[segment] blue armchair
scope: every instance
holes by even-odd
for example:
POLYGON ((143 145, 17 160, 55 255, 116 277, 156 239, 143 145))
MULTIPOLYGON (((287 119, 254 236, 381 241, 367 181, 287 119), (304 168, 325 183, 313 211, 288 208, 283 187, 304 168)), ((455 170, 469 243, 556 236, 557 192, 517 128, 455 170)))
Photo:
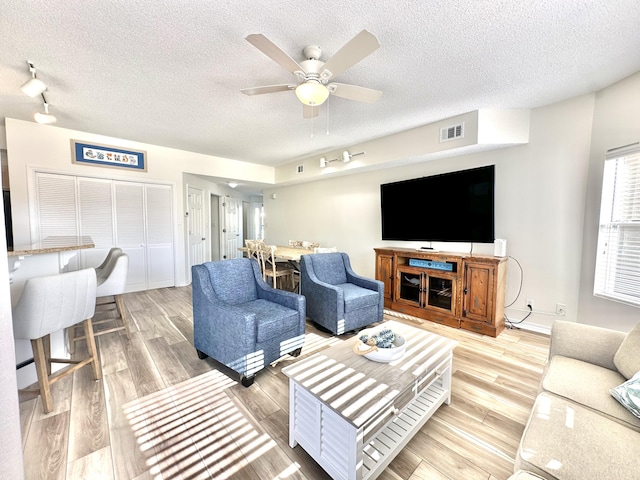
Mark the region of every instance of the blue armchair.
POLYGON ((384 287, 382 282, 357 275, 352 270, 349 259, 345 252, 311 254, 301 256, 300 270, 301 280, 301 293, 305 296, 307 304, 307 315, 315 323, 337 335, 383 320, 384 296, 384 287))
POLYGON ((194 331, 194 344, 199 358, 212 357, 226 374, 233 377, 239 374, 239 379, 246 388, 252 384, 256 373, 285 354, 298 355, 304 342, 306 301, 302 295, 272 288, 263 280, 260 268, 255 259, 241 258, 206 263, 192 266, 192 288, 194 331))

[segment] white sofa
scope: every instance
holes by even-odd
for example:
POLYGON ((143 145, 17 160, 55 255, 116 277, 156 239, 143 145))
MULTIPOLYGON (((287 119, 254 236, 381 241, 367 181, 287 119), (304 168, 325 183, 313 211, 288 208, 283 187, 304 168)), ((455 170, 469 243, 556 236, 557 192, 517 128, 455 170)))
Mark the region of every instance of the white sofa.
POLYGON ((634 375, 640 371, 640 323, 627 334, 608 329, 563 321, 557 321, 552 329, 549 359, 540 386, 540 390, 523 434, 516 458, 514 478, 536 478, 525 476, 528 471, 550 480, 636 480, 640 478, 640 419, 611 394, 612 388, 619 392, 631 385, 638 388, 640 377, 634 375))

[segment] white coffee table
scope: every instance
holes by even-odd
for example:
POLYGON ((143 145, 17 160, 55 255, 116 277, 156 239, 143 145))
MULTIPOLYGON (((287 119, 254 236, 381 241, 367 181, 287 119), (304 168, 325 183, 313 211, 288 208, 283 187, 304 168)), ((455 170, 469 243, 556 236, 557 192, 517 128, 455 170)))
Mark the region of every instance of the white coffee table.
POLYGON ((377 363, 352 352, 352 347, 358 340, 357 336, 320 352, 283 369, 283 373, 289 377, 290 388, 289 407, 289 444, 292 448, 299 444, 333 479, 360 480, 376 478, 426 422, 441 404, 450 403, 451 393, 452 355, 457 342, 396 321, 387 321, 382 326, 406 338, 408 350, 400 360, 390 363, 377 363))

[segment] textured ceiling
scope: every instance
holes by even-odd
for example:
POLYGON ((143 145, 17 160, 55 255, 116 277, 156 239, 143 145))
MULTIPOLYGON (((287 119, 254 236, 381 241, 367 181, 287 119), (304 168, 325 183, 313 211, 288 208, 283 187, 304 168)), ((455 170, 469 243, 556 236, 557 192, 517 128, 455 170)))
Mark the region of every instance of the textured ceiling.
POLYGON ((34 61, 39 77, 50 87, 45 95, 58 121, 57 126, 267 165, 281 165, 309 155, 343 147, 480 108, 532 108, 597 90, 640 70, 640 11, 637 0, 441 1, 338 1, 334 0, 294 2, 221 0, 101 0, 3 0, 0 9, 0 116, 29 120, 42 105, 21 93, 19 86, 29 78, 26 60, 34 61), (302 61, 302 47, 314 44, 321 47, 324 61, 364 28, 375 35, 382 47, 335 79, 340 82, 365 86, 385 92, 376 104, 365 104, 332 97, 315 120, 302 119, 302 107, 292 91, 250 97, 240 93, 241 88, 295 82, 295 77, 244 40, 249 33, 262 33, 297 61, 302 61))

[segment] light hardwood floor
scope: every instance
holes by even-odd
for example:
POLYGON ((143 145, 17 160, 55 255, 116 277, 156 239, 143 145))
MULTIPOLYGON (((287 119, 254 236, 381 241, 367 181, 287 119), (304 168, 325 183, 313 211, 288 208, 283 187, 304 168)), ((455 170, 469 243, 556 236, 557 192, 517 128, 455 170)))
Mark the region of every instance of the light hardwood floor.
MULTIPOLYGON (((288 445, 288 383, 280 369, 296 360, 287 356, 257 376, 254 385, 246 389, 217 372, 209 360, 199 360, 192 345, 193 330, 190 286, 126 294, 125 303, 130 314, 132 334, 128 340, 122 331, 97 337, 104 379, 94 382, 89 368, 84 368, 53 386, 54 412, 44 415, 39 398, 22 398, 20 406, 26 479, 86 479, 125 480, 219 478, 252 479, 282 478, 315 480, 329 478, 299 446, 292 450, 288 445), (188 410, 188 420, 176 420, 172 410, 179 401, 188 410), (210 466, 204 470, 193 458, 208 456, 210 466), (216 415, 197 405, 206 397, 207 405, 215 405, 216 415)), ((496 339, 411 318, 392 317, 458 341, 454 354, 454 367, 451 405, 443 405, 379 478, 383 480, 503 480, 512 473, 515 453, 535 396, 549 348, 548 336, 508 328, 496 339)), ((310 355, 338 340, 318 331, 308 322, 304 355, 310 355)), ((85 355, 84 342, 78 342, 76 355, 85 355)))

